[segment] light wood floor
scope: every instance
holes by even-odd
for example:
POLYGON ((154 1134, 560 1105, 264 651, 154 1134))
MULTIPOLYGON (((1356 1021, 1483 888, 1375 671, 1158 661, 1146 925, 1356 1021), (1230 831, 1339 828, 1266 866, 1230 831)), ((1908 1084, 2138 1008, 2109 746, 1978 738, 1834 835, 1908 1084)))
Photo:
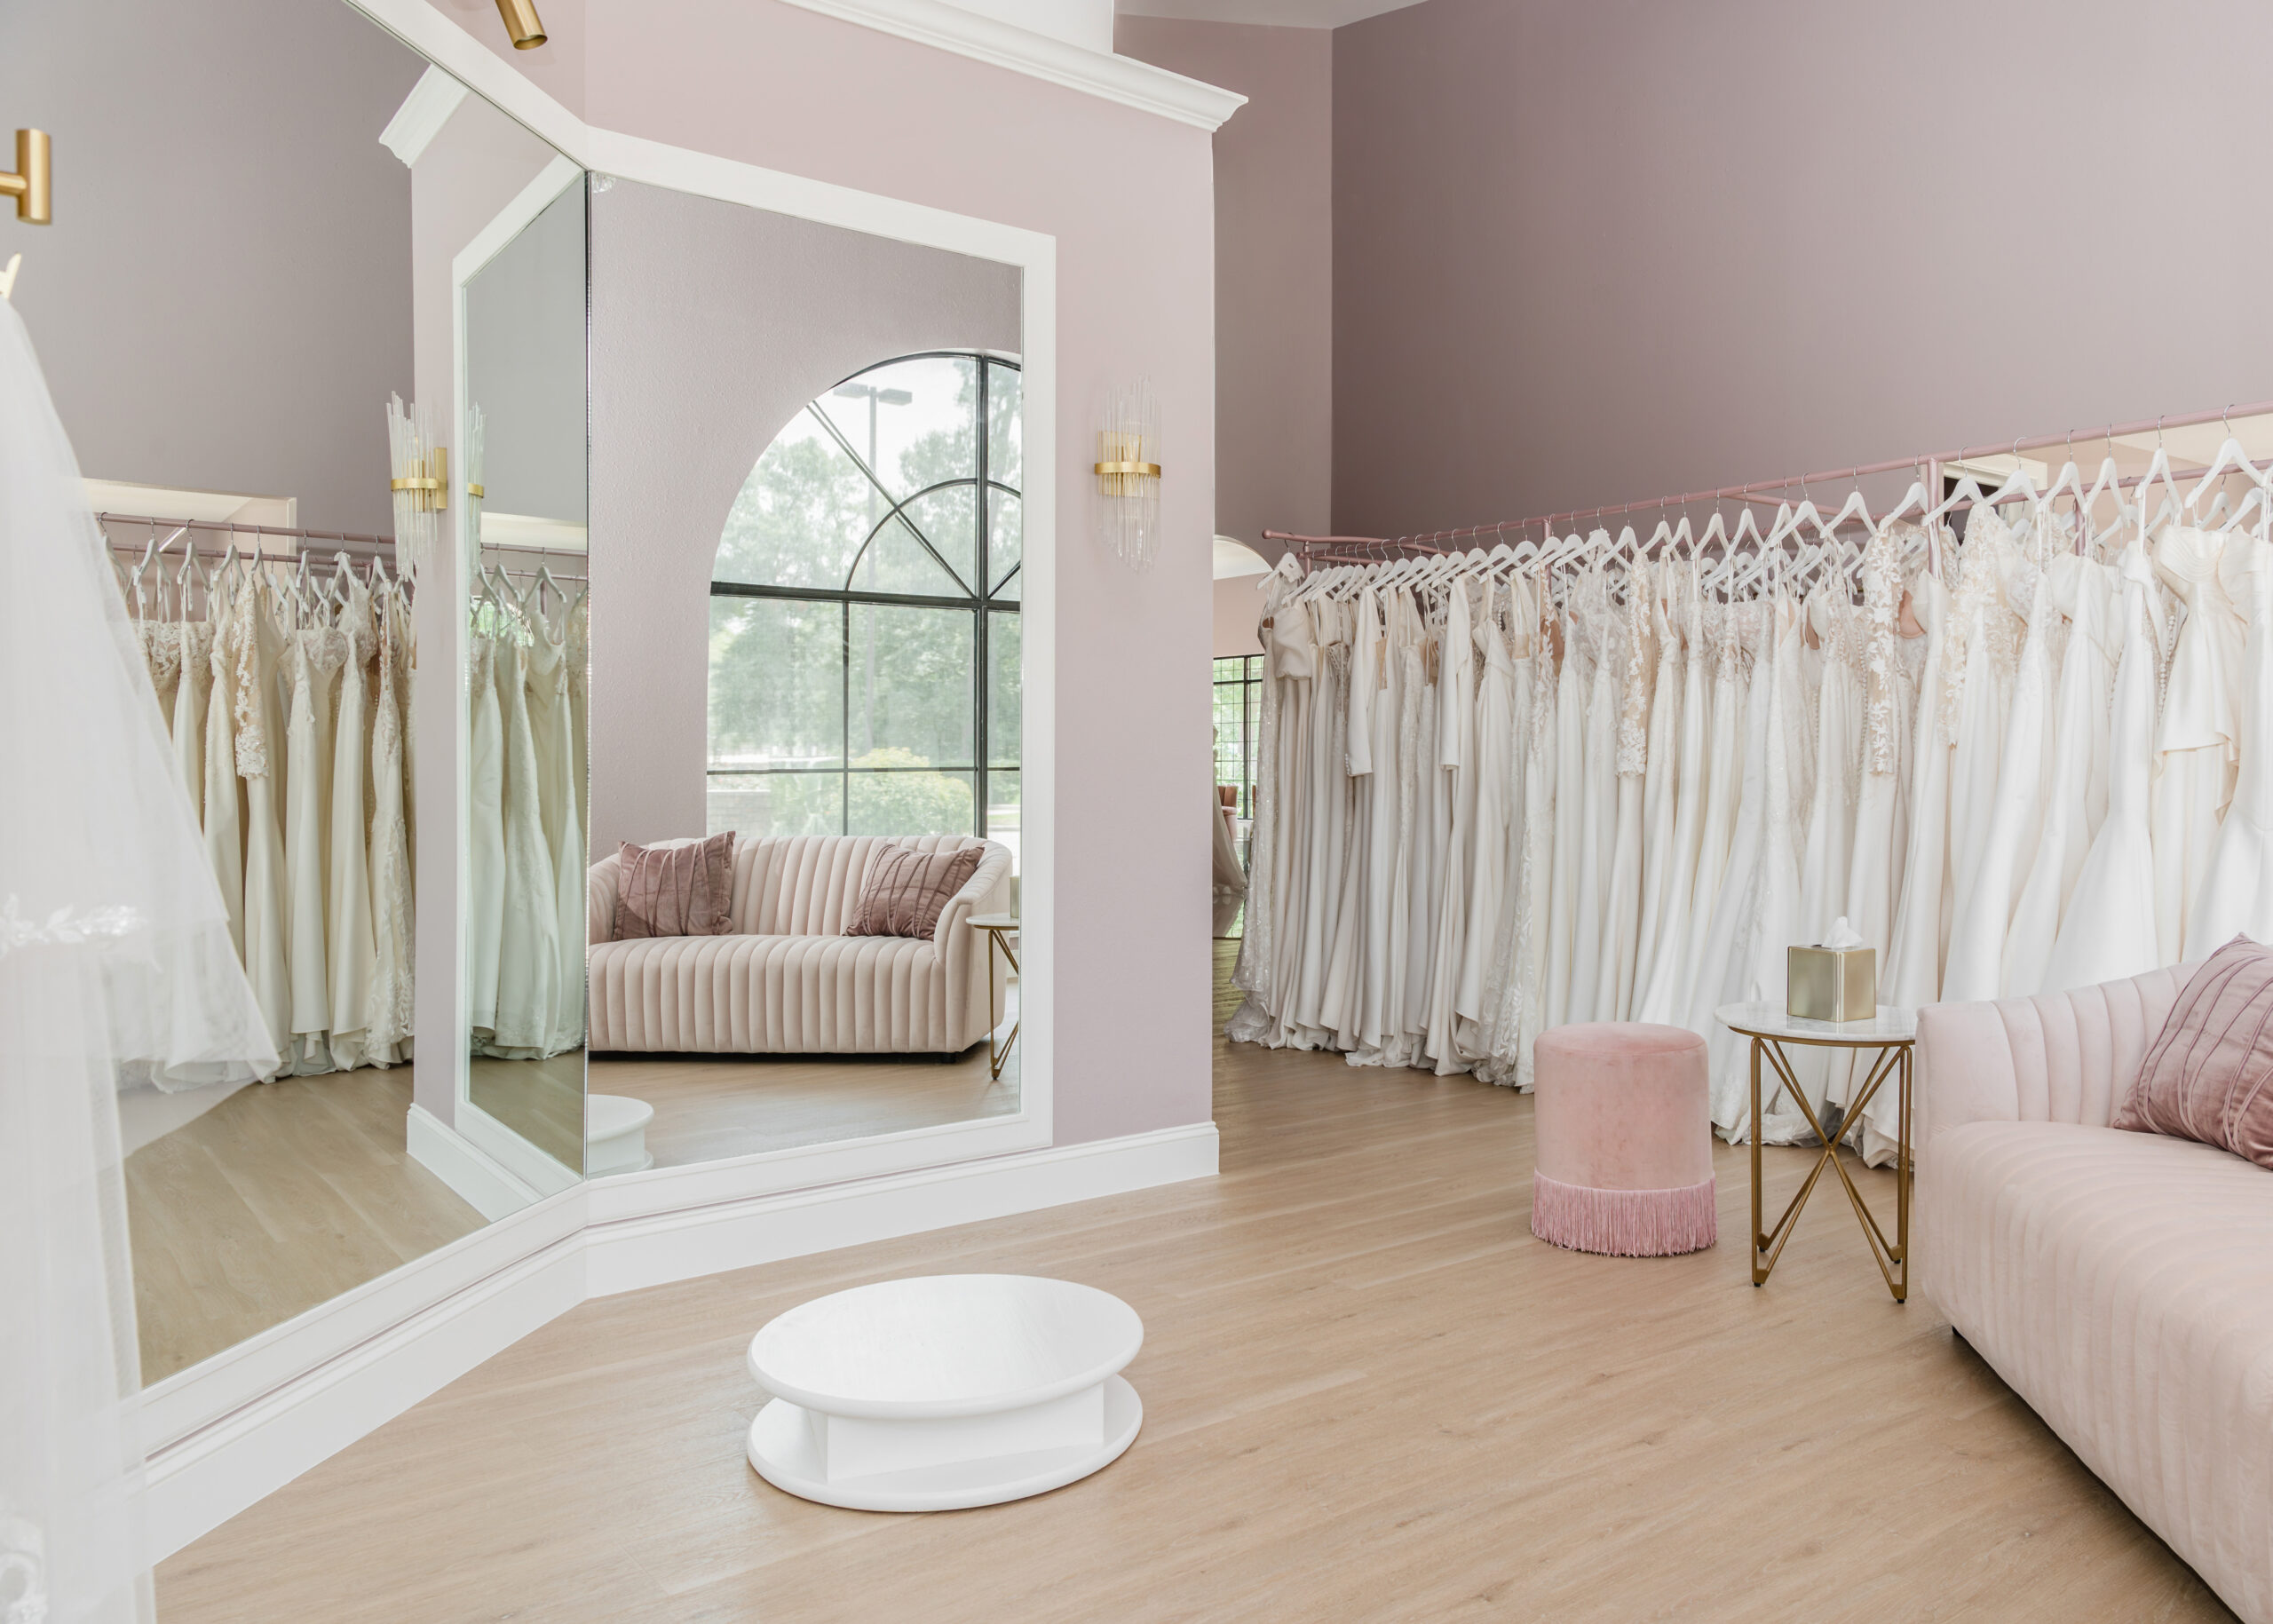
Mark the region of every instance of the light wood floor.
MULTIPOLYGON (((645 1140, 660 1168, 1017 1113, 1019 1106, 1019 1046, 1013 1045, 999 1082, 990 1078, 987 1048, 981 1044, 949 1065, 927 1057, 684 1056, 645 1058, 598 1056, 588 1071, 590 1091, 639 1097, 655 1107, 645 1140)), ((1017 1016, 1012 1003, 1004 1026, 1017 1016)))
POLYGON ((412 1070, 408 1066, 276 1081, 242 1088, 216 1107, 127 1157, 125 1179, 143 1379, 154 1382, 483 1225, 481 1215, 406 1153, 404 1124, 412 1097, 412 1070))
MULTIPOLYGON (((166 1624, 222 1620, 921 1620, 924 1624, 1076 1620, 2215 1620, 2230 1616, 1923 1304, 1890 1303, 1841 1203, 1818 1200, 1766 1289, 1747 1284, 1743 1156, 1719 1155, 1723 1246, 1681 1260, 1615 1260, 1556 1251, 1527 1233, 1530 1101, 1469 1080, 1346 1067, 1335 1059, 1218 1046, 1216 1092, 1223 1176, 585 1303, 164 1564, 158 1591, 166 1624), (1147 1406, 1144 1430, 1127 1457, 1093 1479, 1015 1506, 908 1518, 829 1509, 782 1495, 754 1477, 741 1453, 756 1398, 741 1365, 748 1337, 767 1318, 817 1294, 900 1273, 946 1269, 1056 1273, 1120 1293, 1145 1318, 1147 1344, 1128 1373, 1147 1406)), ((1786 1185, 1802 1156, 1775 1157, 1786 1185)))
POLYGON ((477 1056, 469 1061, 469 1099, 490 1115, 573 1171, 582 1172, 585 1151, 585 1052, 581 1047, 544 1059, 511 1060, 477 1056))

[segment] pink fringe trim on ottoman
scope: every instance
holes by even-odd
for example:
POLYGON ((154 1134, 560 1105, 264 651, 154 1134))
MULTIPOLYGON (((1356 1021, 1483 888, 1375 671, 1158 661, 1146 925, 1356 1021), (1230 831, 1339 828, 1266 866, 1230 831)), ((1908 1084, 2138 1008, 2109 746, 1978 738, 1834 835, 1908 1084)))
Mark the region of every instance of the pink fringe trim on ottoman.
POLYGON ((1717 1239, 1715 1179, 1685 1187, 1660 1190, 1616 1190, 1572 1185, 1534 1174, 1531 1229, 1539 1238, 1568 1249, 1621 1256, 1658 1256, 1687 1253, 1712 1247, 1717 1239))

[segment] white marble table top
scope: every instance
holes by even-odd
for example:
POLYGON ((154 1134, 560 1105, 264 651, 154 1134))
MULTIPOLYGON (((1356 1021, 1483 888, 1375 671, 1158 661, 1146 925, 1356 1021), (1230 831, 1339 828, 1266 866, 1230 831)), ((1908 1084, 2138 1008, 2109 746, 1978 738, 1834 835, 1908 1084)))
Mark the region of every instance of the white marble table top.
POLYGON ((1142 1347, 1143 1325, 1133 1309, 1108 1293, 1069 1281, 1015 1275, 976 1274, 918 1277, 871 1284, 816 1299, 773 1319, 752 1340, 747 1361, 751 1374, 766 1391, 805 1408, 833 1415, 908 1420, 992 1414, 1009 1407, 1034 1405, 1097 1385, 1123 1368, 1142 1347))
POLYGON ((966 923, 972 928, 986 930, 1016 930, 1021 925, 1018 916, 1009 915, 975 915, 969 916, 966 923))
POLYGON ((1880 1005, 1873 1018, 1833 1022, 1793 1018, 1781 1003, 1752 1002, 1724 1004, 1715 1011, 1715 1019, 1737 1033, 1773 1040, 1834 1046, 1884 1047, 1914 1042, 1917 1031, 1917 1012, 1914 1009, 1880 1005))

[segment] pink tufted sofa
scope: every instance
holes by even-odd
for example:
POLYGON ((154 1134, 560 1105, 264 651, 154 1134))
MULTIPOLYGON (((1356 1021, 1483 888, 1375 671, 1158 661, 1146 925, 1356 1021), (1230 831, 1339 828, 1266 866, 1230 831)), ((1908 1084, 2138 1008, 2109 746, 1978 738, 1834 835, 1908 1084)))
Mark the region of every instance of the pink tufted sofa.
POLYGON ((596 1051, 773 1053, 959 1053, 986 1037, 1002 1018, 1006 983, 998 977, 990 1009, 986 939, 966 924, 972 914, 1010 912, 1011 856, 1005 846, 969 837, 811 836, 741 841, 736 845, 729 935, 613 940, 619 859, 613 854, 590 866, 588 875, 590 1048, 596 1051), (985 853, 970 881, 943 908, 932 940, 843 935, 875 852, 898 844, 930 851, 981 845, 985 853))
POLYGON ((2121 1499, 2245 1620, 2273 1621, 2273 1173, 2214 1146, 2108 1127, 2195 963, 2061 995, 1928 1007, 1920 1014, 1915 1263, 1922 1289, 1967 1341, 2121 1499))

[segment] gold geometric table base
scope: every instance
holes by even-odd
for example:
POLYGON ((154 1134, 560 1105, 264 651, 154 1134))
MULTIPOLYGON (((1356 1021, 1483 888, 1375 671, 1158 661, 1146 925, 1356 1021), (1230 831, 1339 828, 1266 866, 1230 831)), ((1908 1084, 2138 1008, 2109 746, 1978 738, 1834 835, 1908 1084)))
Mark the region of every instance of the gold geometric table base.
MULTIPOLYGON (((993 1011, 995 972, 994 952, 998 947, 1014 976, 1020 973, 1020 966, 1008 939, 1018 934, 1019 921, 1010 915, 978 915, 969 918, 969 925, 984 932, 988 939, 987 952, 989 1012, 993 1011)), ((996 1047, 992 1031, 989 1034, 990 1081, 999 1081, 1009 1055, 1017 1040, 1022 1022, 1022 1017, 996 1047)))
POLYGON ((1751 1038, 1750 1096, 1752 1276, 1755 1287, 1766 1283, 1826 1166, 1835 1174, 1850 1201, 1873 1259, 1896 1302, 1907 1302, 1910 1200, 1913 1169, 1910 1141, 1913 1072, 1911 1042, 1883 1043, 1864 1085, 1842 1120, 1841 1127, 1860 1118, 1890 1073, 1898 1077, 1899 1121, 1896 1169, 1897 1199, 1896 1235, 1890 1242, 1841 1159, 1838 1139, 1826 1132, 1781 1048, 1787 1040, 1810 1046, 1859 1048, 1870 1046, 1753 1034, 1751 1038), (1762 1060, 1764 1054, 1778 1073, 1785 1091, 1798 1103, 1823 1148, 1815 1164, 1772 1229, 1762 1229, 1762 1060))

